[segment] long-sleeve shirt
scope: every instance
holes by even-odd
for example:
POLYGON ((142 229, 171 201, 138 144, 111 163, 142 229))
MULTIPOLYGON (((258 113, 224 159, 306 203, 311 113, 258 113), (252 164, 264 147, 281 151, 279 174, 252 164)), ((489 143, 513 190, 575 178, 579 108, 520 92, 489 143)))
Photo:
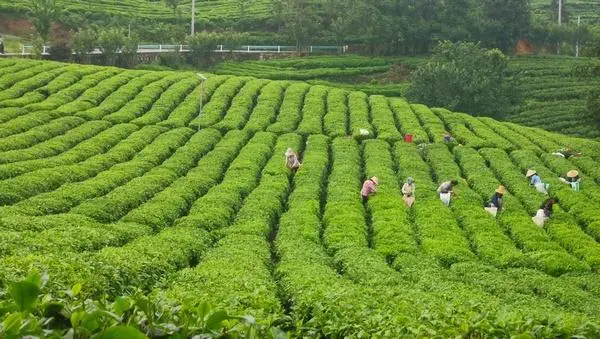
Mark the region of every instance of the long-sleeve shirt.
POLYGON ((368 197, 371 193, 375 193, 376 191, 376 185, 373 181, 369 179, 364 182, 361 191, 361 195, 364 197, 368 197))
POLYGON ((553 206, 554 202, 549 199, 545 201, 540 208, 544 210, 544 214, 548 217, 551 217, 553 213, 553 206))
POLYGON ((453 188, 452 183, 449 181, 443 183, 438 187, 437 192, 439 193, 443 193, 443 194, 451 192, 453 188))
POLYGON ((535 186, 536 185, 540 183, 542 183, 542 181, 540 177, 536 174, 531 177, 531 179, 530 184, 535 186))
POLYGON ((494 207, 498 208, 498 210, 502 210, 503 206, 503 197, 497 194, 494 194, 491 199, 491 205, 492 203, 494 207))
POLYGON ((298 156, 294 153, 290 153, 286 158, 286 166, 291 169, 294 169, 299 167, 300 165, 300 161, 299 163, 298 156))
POLYGON ((402 194, 406 196, 414 196, 415 192, 415 185, 414 183, 412 184, 405 183, 402 188, 402 194))

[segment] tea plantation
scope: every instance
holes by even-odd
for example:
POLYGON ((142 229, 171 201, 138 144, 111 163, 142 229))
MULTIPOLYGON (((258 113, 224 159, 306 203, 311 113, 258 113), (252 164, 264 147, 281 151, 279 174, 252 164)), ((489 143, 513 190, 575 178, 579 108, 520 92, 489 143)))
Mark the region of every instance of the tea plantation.
MULTIPOLYGON (((581 67, 600 65, 599 59, 582 57, 578 58, 564 56, 516 56, 509 59, 509 74, 515 83, 516 90, 523 102, 506 115, 505 119, 515 123, 581 137, 600 139, 600 128, 595 118, 588 112, 586 105, 590 92, 600 86, 600 79, 594 75, 584 76, 575 71, 581 67)), ((285 79, 304 80, 314 84, 326 85, 352 90, 357 90, 372 94, 404 97, 410 85, 410 73, 417 67, 427 62, 427 57, 372 58, 360 56, 317 56, 305 58, 292 58, 281 60, 227 62, 216 65, 213 70, 217 74, 249 75, 278 80, 285 79)))
POLYGON ((199 327, 212 329, 222 313, 207 317, 173 317, 165 327, 152 326, 164 316, 163 304, 140 303, 134 310, 121 296, 148 294, 174 304, 207 304, 257 324, 254 331, 240 336, 373 337, 471 337, 525 335, 529 337, 600 337, 600 143, 420 105, 399 99, 291 81, 274 81, 242 76, 214 75, 206 81, 203 107, 200 113, 200 79, 193 73, 140 71, 46 62, 0 59, 0 303, 18 299, 21 309, 28 303, 15 296, 15 287, 32 269, 43 273, 43 292, 48 299, 70 289, 69 298, 81 298, 81 307, 59 308, 62 318, 48 316, 55 308, 29 311, 0 306, 0 334, 24 333, 19 321, 32 315, 47 322, 23 324, 24 328, 39 326, 62 336, 72 327, 79 337, 86 337, 103 326, 100 316, 117 325, 137 311, 143 320, 127 323, 152 337, 192 336, 199 327), (523 173, 532 166, 551 186, 550 194, 561 199, 553 217, 542 230, 530 220, 545 197, 529 187, 523 173), (507 186, 506 209, 495 219, 482 208, 499 184, 507 186), (439 182, 458 179, 457 196, 446 209, 435 192, 439 182), (403 204, 400 187, 408 176, 416 180, 416 205, 410 210, 403 204), (582 191, 575 193, 558 178, 574 167, 582 173, 582 191), (377 193, 363 204, 359 194, 363 179, 376 175, 380 180, 377 193), (284 167, 284 153, 289 146, 298 151, 303 165, 295 174, 284 167), (549 154, 564 146, 583 151, 581 158, 565 159, 549 154), (444 131, 450 131, 461 145, 453 147, 442 142, 444 131), (404 134, 413 134, 414 144, 403 141, 404 134), (110 313, 97 310, 114 302, 110 313))

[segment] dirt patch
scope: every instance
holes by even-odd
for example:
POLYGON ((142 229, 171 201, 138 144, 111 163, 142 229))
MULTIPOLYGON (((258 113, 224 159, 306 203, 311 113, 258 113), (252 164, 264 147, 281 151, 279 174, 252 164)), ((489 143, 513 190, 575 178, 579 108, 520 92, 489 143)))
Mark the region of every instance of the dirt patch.
POLYGON ((18 36, 29 36, 33 35, 34 31, 33 26, 29 20, 22 18, 17 18, 4 14, 0 14, 0 31, 4 34, 8 34, 18 36))
POLYGON ((515 47, 515 54, 518 55, 530 55, 535 53, 535 46, 531 45, 529 41, 525 39, 519 41, 518 42, 515 47))

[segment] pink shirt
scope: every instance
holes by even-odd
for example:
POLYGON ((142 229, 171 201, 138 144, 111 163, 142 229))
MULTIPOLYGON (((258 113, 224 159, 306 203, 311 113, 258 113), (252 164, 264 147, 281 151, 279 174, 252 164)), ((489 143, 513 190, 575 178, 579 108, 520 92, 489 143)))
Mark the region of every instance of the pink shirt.
POLYGON ((369 179, 364 182, 361 191, 361 195, 364 197, 368 197, 371 193, 375 193, 376 191, 376 185, 373 181, 369 179))

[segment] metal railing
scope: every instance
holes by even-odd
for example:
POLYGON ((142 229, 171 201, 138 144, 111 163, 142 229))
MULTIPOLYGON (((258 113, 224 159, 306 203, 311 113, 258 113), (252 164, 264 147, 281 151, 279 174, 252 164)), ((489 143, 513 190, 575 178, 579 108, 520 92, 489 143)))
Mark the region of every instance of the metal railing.
MULTIPOLYGON (((335 46, 308 46, 300 50, 295 46, 291 46, 279 45, 275 46, 263 45, 241 45, 237 46, 217 45, 214 52, 221 53, 229 52, 242 53, 294 53, 301 52, 316 53, 320 52, 331 53, 335 53, 340 52, 344 53, 348 50, 346 46, 341 47, 335 46)), ((181 44, 141 44, 137 46, 137 53, 141 54, 148 53, 179 52, 190 52, 190 46, 181 44)), ((30 45, 21 45, 21 50, 20 55, 29 55, 34 54, 33 51, 34 46, 30 45)), ((87 54, 104 54, 100 48, 96 48, 87 54)), ((43 46, 42 55, 49 55, 49 45, 43 46)), ((121 50, 116 53, 122 53, 121 50)), ((15 55, 20 53, 12 53, 15 55)))

